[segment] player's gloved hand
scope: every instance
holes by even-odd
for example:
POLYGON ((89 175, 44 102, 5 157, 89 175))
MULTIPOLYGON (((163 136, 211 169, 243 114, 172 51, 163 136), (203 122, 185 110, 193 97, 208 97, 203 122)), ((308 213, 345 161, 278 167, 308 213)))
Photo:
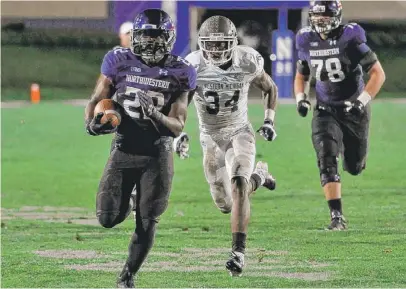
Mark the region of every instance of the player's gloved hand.
POLYGON ((149 116, 151 112, 154 107, 154 104, 152 99, 147 93, 142 91, 138 91, 137 94, 139 102, 140 105, 146 115, 149 116))
POLYGON ((265 140, 270 141, 274 141, 277 136, 277 134, 272 121, 270 120, 265 120, 263 125, 258 130, 259 134, 265 138, 265 140))
POLYGON ((139 103, 143 111, 146 116, 154 119, 159 120, 159 119, 162 115, 159 111, 155 106, 151 97, 152 96, 147 95, 147 93, 140 91, 137 93, 138 97, 139 103))
POLYGON ((360 116, 365 112, 365 108, 366 106, 372 99, 371 95, 366 91, 363 91, 355 101, 346 101, 344 102, 345 106, 346 106, 345 111, 351 113, 355 115, 360 116))
POLYGON ((346 107, 345 106, 345 110, 348 114, 349 113, 353 114, 357 116, 361 116, 364 112, 365 106, 362 102, 357 99, 358 100, 352 101, 354 102, 347 101, 344 103, 346 107))
POLYGON ((308 112, 311 108, 311 103, 307 100, 300 100, 297 104, 297 110, 300 116, 305 117, 307 116, 308 112))
POLYGON ((87 134, 94 136, 100 135, 113 133, 117 131, 118 127, 113 127, 110 122, 108 122, 104 124, 100 123, 103 116, 103 112, 99 112, 93 119, 89 120, 86 121, 86 126, 85 126, 87 134))
POLYGON ((173 148, 177 155, 182 159, 189 158, 189 136, 184 132, 182 132, 178 137, 174 139, 173 148))

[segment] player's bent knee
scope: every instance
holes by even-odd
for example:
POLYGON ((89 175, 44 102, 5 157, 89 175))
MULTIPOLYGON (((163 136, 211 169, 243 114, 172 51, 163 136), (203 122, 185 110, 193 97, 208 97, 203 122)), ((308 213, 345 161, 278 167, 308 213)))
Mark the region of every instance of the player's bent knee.
POLYGON ((232 204, 231 191, 228 191, 231 189, 223 182, 227 182, 229 180, 221 180, 223 181, 219 182, 210 183, 210 191, 212 198, 214 202, 217 207, 222 213, 227 214, 231 212, 232 204))
POLYGON ((212 195, 214 196, 213 198, 216 205, 222 213, 227 214, 231 212, 232 204, 232 199, 229 197, 224 197, 216 196, 212 195))
POLYGON ((251 158, 249 156, 245 155, 238 155, 240 156, 236 156, 232 164, 231 168, 231 172, 228 173, 234 178, 235 177, 239 177, 245 179, 246 181, 249 180, 253 170, 253 162, 251 158))
POLYGON ((117 211, 117 213, 105 212, 101 212, 97 214, 97 218, 101 226, 102 226, 105 228, 113 228, 116 224, 117 226, 117 218, 119 214, 117 211))
POLYGON ((352 165, 350 165, 346 162, 344 162, 344 166, 343 166, 345 171, 346 171, 350 174, 354 176, 361 174, 361 173, 365 168, 365 164, 364 162, 360 162, 352 165))
POLYGON ((340 176, 338 172, 337 163, 337 158, 333 156, 328 156, 330 157, 324 157, 319 160, 320 178, 321 184, 323 188, 326 184, 333 182, 340 182, 340 176))
POLYGON ((215 199, 215 203, 216 205, 223 214, 227 214, 231 213, 232 206, 232 202, 231 197, 229 201, 228 201, 223 198, 221 199, 215 199))

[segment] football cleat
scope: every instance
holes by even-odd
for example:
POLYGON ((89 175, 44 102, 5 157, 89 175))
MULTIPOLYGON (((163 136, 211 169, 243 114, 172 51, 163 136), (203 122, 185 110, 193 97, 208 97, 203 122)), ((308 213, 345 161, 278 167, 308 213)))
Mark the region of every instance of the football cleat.
POLYGON ((226 262, 226 268, 229 272, 232 277, 240 277, 242 274, 242 270, 244 266, 244 253, 239 252, 235 251, 232 251, 230 255, 230 259, 226 262))
POLYGON ((334 210, 331 214, 331 222, 327 229, 333 231, 338 231, 345 230, 347 227, 347 223, 343 215, 339 212, 334 210))
POLYGON ((253 173, 259 176, 261 180, 261 185, 266 188, 270 190, 275 190, 276 186, 276 181, 274 177, 268 172, 268 165, 266 162, 258 161, 256 165, 256 167, 253 173))
POLYGON ((117 288, 135 288, 134 281, 134 275, 128 271, 128 269, 127 265, 126 265, 120 275, 117 280, 117 288))

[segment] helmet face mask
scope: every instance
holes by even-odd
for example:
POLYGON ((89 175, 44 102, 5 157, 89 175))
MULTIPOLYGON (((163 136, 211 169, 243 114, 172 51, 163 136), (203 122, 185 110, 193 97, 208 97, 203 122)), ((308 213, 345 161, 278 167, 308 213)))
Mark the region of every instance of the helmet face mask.
POLYGON ((317 33, 327 35, 334 30, 340 26, 342 19, 342 11, 341 2, 338 0, 334 1, 313 1, 309 10, 309 20, 312 27, 317 33))
POLYGON ((149 9, 138 14, 134 21, 131 36, 131 49, 134 54, 141 57, 147 64, 156 64, 171 52, 174 43, 176 39, 176 34, 174 25, 171 19, 167 13, 158 9, 149 9))
POLYGON ((234 48, 237 46, 238 42, 236 29, 234 25, 228 18, 221 16, 214 16, 207 19, 202 25, 199 31, 198 44, 204 59, 210 65, 220 66, 231 60, 234 48))
POLYGON ((133 53, 140 56, 145 62, 150 63, 155 63, 159 62, 162 58, 172 50, 172 45, 167 44, 171 42, 171 38, 174 38, 174 32, 164 30, 160 29, 138 29, 133 31, 131 39, 131 45, 133 53))
POLYGON ((204 59, 210 63, 217 66, 221 65, 231 60, 232 56, 232 51, 236 45, 236 40, 232 39, 234 38, 227 39, 227 37, 223 37, 223 40, 213 40, 207 39, 207 40, 202 37, 204 39, 199 39, 199 46, 202 51, 204 59))

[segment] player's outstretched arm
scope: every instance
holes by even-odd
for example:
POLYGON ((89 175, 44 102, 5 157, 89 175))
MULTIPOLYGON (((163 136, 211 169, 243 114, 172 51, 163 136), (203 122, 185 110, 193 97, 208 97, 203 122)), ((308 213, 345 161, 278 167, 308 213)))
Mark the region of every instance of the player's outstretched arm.
POLYGON ((172 104, 170 112, 167 116, 158 111, 153 105, 148 105, 148 108, 145 109, 146 114, 151 118, 164 126, 168 131, 161 131, 162 134, 174 137, 178 137, 182 133, 185 123, 187 117, 188 97, 188 91, 184 92, 181 92, 179 96, 176 101, 172 104))
POLYGON ((300 116, 305 117, 310 109, 311 105, 308 97, 310 88, 310 70, 306 61, 299 61, 298 64, 298 70, 297 70, 294 82, 294 91, 297 104, 297 109, 300 116))
MULTIPOLYGON (((187 133, 186 132, 182 132, 179 136, 174 138, 173 145, 174 150, 176 154, 181 158, 179 159, 185 159, 189 157, 189 143, 190 139, 187 133)), ((188 93, 188 106, 189 106, 193 98, 196 91, 197 90, 193 90, 188 93)))
POLYGON ((264 71, 253 80, 253 84, 262 90, 264 105, 265 112, 264 123, 258 131, 266 140, 271 141, 275 139, 277 135, 274 126, 275 111, 277 103, 278 95, 278 89, 276 85, 270 76, 264 71))
POLYGON ((100 100, 108 98, 110 94, 111 85, 111 81, 105 75, 101 74, 98 80, 94 90, 88 103, 85 109, 85 118, 86 130, 88 134, 93 135, 97 135, 110 133, 114 131, 114 130, 109 123, 102 125, 100 122, 102 114, 94 117, 94 111, 97 104, 100 100))

